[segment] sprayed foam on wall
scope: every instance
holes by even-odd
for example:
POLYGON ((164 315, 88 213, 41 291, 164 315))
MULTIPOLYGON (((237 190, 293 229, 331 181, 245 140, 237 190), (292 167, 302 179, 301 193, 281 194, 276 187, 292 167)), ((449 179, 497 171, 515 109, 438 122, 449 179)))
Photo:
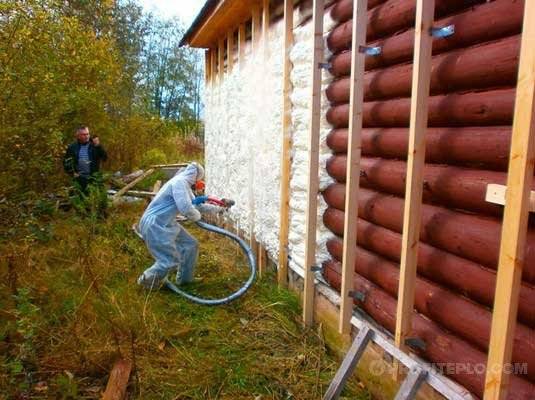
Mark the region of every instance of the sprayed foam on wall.
MULTIPOLYGON (((314 35, 312 20, 310 22, 294 30, 294 44, 290 56, 293 66, 291 76, 293 88, 291 97, 292 103, 292 131, 293 135, 291 179, 289 250, 291 267, 304 267, 305 249, 307 193, 308 179, 308 144, 309 140, 311 112, 310 108, 311 98, 313 51, 313 39, 314 35)), ((332 152, 326 145, 326 137, 332 128, 325 118, 329 103, 325 95, 325 89, 332 80, 332 76, 325 70, 322 75, 322 88, 320 134, 319 163, 319 172, 320 190, 325 189, 332 181, 326 171, 326 163, 332 152)), ((326 248, 326 242, 332 235, 322 222, 322 215, 327 207, 321 195, 318 199, 317 227, 316 238, 317 245, 316 256, 316 263, 320 264, 330 257, 326 248)), ((330 17, 330 13, 325 13, 324 22, 324 31, 328 32, 336 24, 330 17)), ((328 50, 325 50, 325 61, 329 58, 328 50)))
MULTIPOLYGON (((263 62, 264 54, 262 43, 256 52, 247 55, 245 65, 235 65, 231 73, 226 74, 222 82, 207 86, 205 97, 205 137, 207 184, 207 192, 223 197, 232 198, 237 202, 227 216, 244 232, 249 233, 252 229, 257 240, 263 244, 272 260, 278 258, 280 205, 280 175, 282 130, 283 20, 270 27, 268 43, 268 63, 263 62)), ((303 267, 304 262, 305 218, 308 175, 308 148, 311 90, 313 27, 311 22, 294 30, 295 43, 290 55, 293 65, 291 77, 293 88, 291 97, 292 105, 292 161, 290 191, 290 217, 289 250, 291 266, 303 267)), ((332 180, 326 173, 325 164, 330 152, 325 143, 325 138, 331 128, 324 118, 328 105, 323 90, 320 153, 320 188, 325 188, 332 180)), ((317 240, 318 244, 317 259, 318 263, 329 257, 325 245, 330 233, 323 225, 321 217, 326 206, 319 195, 317 240)), ((326 32, 334 25, 326 12, 325 21, 326 32)), ((328 73, 324 73, 323 88, 333 79, 328 73)))

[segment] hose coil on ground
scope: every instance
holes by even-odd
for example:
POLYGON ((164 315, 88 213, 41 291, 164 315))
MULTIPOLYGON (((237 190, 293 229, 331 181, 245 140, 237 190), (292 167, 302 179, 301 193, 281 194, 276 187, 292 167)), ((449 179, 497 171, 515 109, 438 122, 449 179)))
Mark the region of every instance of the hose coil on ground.
MULTIPOLYGON (((196 296, 182 290, 166 278, 163 285, 173 292, 191 301, 202 305, 215 306, 229 303, 245 294, 255 280, 256 274, 256 261, 252 251, 245 241, 238 236, 230 232, 216 226, 201 221, 195 222, 199 227, 208 231, 223 235, 237 242, 247 257, 250 274, 249 277, 243 286, 227 297, 216 299, 208 299, 196 296)), ((143 237, 135 227, 134 229, 137 235, 141 238, 143 237)))

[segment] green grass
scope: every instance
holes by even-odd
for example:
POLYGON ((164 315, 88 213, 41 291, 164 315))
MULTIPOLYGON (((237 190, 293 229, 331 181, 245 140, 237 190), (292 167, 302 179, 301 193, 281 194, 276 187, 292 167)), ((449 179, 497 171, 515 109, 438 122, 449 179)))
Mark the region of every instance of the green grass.
MULTIPOLYGON (((0 398, 65 399, 73 398, 98 399, 105 387, 110 369, 117 357, 132 359, 135 367, 129 385, 129 398, 146 399, 320 399, 340 363, 330 355, 317 331, 304 329, 300 323, 301 316, 297 297, 292 292, 277 289, 273 275, 258 281, 244 297, 227 306, 209 307, 193 304, 167 291, 148 292, 136 287, 136 277, 153 262, 144 245, 130 230, 143 210, 142 205, 124 205, 111 210, 106 221, 85 219, 70 213, 57 214, 40 222, 49 234, 46 240, 31 239, 1 244, 0 275, 0 398)), ((248 275, 244 257, 228 239, 187 224, 188 229, 200 240, 201 249, 195 282, 187 286, 188 291, 208 297, 223 296, 238 288, 248 275)), ((343 395, 355 399, 369 399, 369 394, 353 381, 343 395)))

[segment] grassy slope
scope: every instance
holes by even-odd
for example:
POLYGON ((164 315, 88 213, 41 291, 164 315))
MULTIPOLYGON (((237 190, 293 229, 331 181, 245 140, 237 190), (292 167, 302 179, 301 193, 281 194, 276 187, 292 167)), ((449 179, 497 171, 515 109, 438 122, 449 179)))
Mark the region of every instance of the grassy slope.
MULTIPOLYGON (((135 360, 135 369, 129 388, 130 398, 151 399, 320 399, 339 364, 327 352, 320 336, 314 331, 306 331, 301 327, 298 301, 294 294, 278 289, 270 278, 258 281, 246 296, 230 305, 213 308, 196 305, 165 291, 146 293, 135 285, 136 278, 152 261, 142 242, 129 229, 142 211, 141 205, 124 205, 113 210, 106 222, 95 222, 69 214, 55 215, 42 225, 39 234, 16 243, 0 243, 0 398, 99 398, 114 360, 121 356, 135 360)), ((235 277, 246 278, 244 259, 227 239, 187 226, 202 242, 196 281, 187 289, 205 295, 221 295, 240 286, 235 277)), ((365 399, 370 397, 354 382, 344 394, 354 399, 365 399)))

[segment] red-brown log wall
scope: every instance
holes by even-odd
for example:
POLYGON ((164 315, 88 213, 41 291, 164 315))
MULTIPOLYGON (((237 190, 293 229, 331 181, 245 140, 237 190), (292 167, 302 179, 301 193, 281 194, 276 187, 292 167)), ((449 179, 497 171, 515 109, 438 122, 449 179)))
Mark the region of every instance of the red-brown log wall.
MULTIPOLYGON (((415 312, 413 318, 413 332, 415 336, 424 340, 426 344, 426 350, 414 349, 415 353, 439 365, 451 363, 462 366, 456 374, 451 376, 462 384, 482 399, 485 375, 475 372, 473 368, 464 368, 464 366, 478 366, 475 371, 482 365, 486 364, 487 355, 458 337, 448 332, 432 320, 423 317, 415 312)), ((357 273, 354 279, 354 289, 365 294, 364 302, 358 302, 359 306, 381 325, 391 332, 394 332, 396 317, 396 300, 369 280, 357 273)), ((511 378, 508 399, 513 400, 532 400, 535 386, 526 380, 513 375, 511 378)), ((341 267, 340 263, 333 261, 324 263, 324 274, 327 280, 332 284, 335 289, 340 290, 340 279, 341 267)))
MULTIPOLYGON (((426 341, 428 349, 421 355, 433 362, 486 362, 501 232, 502 206, 485 202, 486 186, 492 183, 505 184, 508 161, 524 3, 520 0, 497 0, 490 2, 474 0, 436 0, 435 26, 455 25, 455 35, 444 39, 434 39, 424 181, 424 192, 415 303, 414 333, 426 341)), ((395 302, 398 286, 405 182, 414 35, 415 0, 369 0, 367 36, 368 44, 382 47, 381 56, 366 56, 366 71, 364 77, 364 96, 361 173, 358 212, 357 256, 355 286, 368 294, 366 301, 360 304, 376 321, 392 332, 395 325, 395 302)), ((331 106, 326 117, 334 128, 326 142, 334 153, 327 165, 327 172, 336 182, 323 193, 329 207, 324 215, 324 224, 337 236, 327 243, 333 260, 325 264, 325 276, 334 287, 339 287, 345 200, 346 157, 348 136, 352 14, 353 0, 341 0, 331 9, 331 16, 339 23, 330 33, 327 44, 332 53, 331 72, 335 78, 326 91, 331 106)), ((535 217, 528 233, 513 356, 513 362, 528 363, 528 373, 515 378, 508 399, 534 398, 535 390, 535 217)), ((484 376, 460 373, 451 376, 478 396, 482 395, 484 376)))

